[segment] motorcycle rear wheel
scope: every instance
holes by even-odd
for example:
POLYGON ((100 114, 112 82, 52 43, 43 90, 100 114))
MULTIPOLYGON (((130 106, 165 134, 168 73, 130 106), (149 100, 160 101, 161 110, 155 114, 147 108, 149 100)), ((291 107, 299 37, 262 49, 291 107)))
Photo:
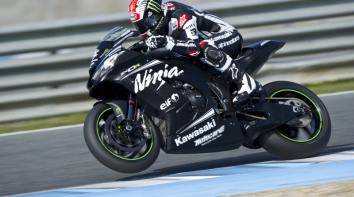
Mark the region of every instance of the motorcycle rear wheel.
MULTIPOLYGON (((302 120, 299 116, 299 122, 305 124, 302 126, 290 126, 286 125, 279 127, 272 131, 265 134, 259 138, 259 144, 270 153, 281 159, 298 159, 318 155, 327 145, 331 135, 331 122, 329 114, 324 104, 318 96, 307 88, 295 83, 283 81, 276 81, 278 82, 273 82, 264 86, 264 88, 270 98, 288 98, 290 99, 284 102, 289 105, 299 105, 309 109, 308 116, 302 120)), ((275 103, 279 101, 271 101, 275 103)))

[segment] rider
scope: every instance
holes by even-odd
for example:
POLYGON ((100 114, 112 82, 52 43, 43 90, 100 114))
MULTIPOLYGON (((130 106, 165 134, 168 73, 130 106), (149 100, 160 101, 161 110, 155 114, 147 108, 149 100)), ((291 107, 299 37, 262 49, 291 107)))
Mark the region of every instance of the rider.
POLYGON ((241 50, 243 39, 239 32, 232 26, 223 21, 219 18, 206 12, 195 9, 187 5, 173 1, 164 3, 160 0, 131 0, 129 10, 131 21, 137 30, 144 36, 147 47, 151 49, 164 48, 180 55, 197 58, 203 62, 215 68, 225 75, 229 79, 235 82, 237 89, 234 95, 233 103, 241 103, 248 99, 251 94, 259 93, 262 89, 260 83, 254 80, 253 78, 238 67, 232 57, 237 57, 241 50))

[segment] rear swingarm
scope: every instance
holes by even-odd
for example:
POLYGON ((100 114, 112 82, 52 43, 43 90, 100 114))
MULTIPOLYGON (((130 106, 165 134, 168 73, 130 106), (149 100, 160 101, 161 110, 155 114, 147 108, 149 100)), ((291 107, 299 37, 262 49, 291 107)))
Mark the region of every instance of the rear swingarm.
POLYGON ((294 106, 286 105, 275 103, 262 103, 254 108, 238 113, 241 115, 247 116, 255 119, 249 122, 244 128, 246 141, 245 144, 252 144, 262 135, 280 126, 288 123, 288 122, 293 120, 299 116, 303 114, 303 112, 299 110, 294 106))

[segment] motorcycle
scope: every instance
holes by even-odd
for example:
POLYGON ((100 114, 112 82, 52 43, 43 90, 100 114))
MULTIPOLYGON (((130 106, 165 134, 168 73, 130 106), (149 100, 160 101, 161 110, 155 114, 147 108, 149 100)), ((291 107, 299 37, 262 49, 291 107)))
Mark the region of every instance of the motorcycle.
MULTIPOLYGON (((138 36, 136 32, 122 27, 116 27, 101 42, 109 41, 115 43, 111 49, 104 52, 101 62, 89 79, 88 86, 90 96, 97 100, 92 109, 88 114, 84 126, 84 135, 87 146, 96 159, 109 168, 122 173, 136 173, 144 170, 151 166, 157 158, 161 149, 168 154, 187 154, 206 153, 231 150, 243 146, 253 149, 262 148, 281 159, 295 159, 309 157, 318 154, 326 147, 331 135, 331 122, 327 109, 318 96, 304 86, 295 83, 284 81, 277 81, 264 85, 265 97, 252 96, 244 106, 235 106, 232 102, 232 93, 235 89, 234 85, 213 69, 201 62, 182 57, 172 59, 159 50, 146 52, 144 42, 137 42, 131 46, 126 46, 129 40, 138 36)), ((255 75, 270 57, 277 51, 284 46, 284 42, 268 40, 260 42, 244 47, 241 54, 236 58, 236 63, 250 74, 255 75)))

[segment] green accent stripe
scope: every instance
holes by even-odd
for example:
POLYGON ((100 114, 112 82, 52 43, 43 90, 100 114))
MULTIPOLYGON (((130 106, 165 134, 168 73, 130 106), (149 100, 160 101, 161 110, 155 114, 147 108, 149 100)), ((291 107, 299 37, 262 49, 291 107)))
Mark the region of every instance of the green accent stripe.
POLYGON ((152 10, 158 13, 162 11, 160 10, 159 10, 151 6, 148 6, 148 9, 152 10))
POLYGON ((152 8, 150 7, 149 9, 154 11, 158 13, 161 12, 159 11, 154 8, 152 8))
POLYGON ((151 4, 152 4, 158 7, 161 7, 161 5, 155 1, 153 0, 152 0, 148 3, 151 4))
POLYGON ((162 11, 160 6, 150 3, 148 4, 148 8, 154 10, 158 12, 162 11))
POLYGON ((301 143, 305 143, 313 140, 318 137, 321 132, 321 131, 323 127, 323 120, 322 113, 320 109, 315 103, 315 102, 306 95, 303 93, 296 90, 288 89, 282 89, 284 90, 280 90, 272 94, 271 97, 272 98, 277 94, 283 92, 294 92, 299 94, 303 96, 309 100, 313 105, 315 107, 318 114, 320 118, 320 127, 317 131, 315 136, 310 139, 306 140, 298 140, 292 139, 286 136, 279 132, 280 135, 285 138, 291 141, 301 143))
POLYGON ((106 146, 100 137, 99 132, 99 121, 100 121, 102 116, 108 111, 111 110, 113 111, 113 109, 109 108, 105 110, 99 115, 99 116, 96 123, 96 133, 97 137, 99 140, 101 144, 106 150, 107 151, 112 155, 120 159, 130 161, 135 161, 143 159, 147 157, 150 153, 154 144, 154 135, 152 135, 152 142, 150 147, 149 148, 148 152, 142 156, 138 158, 131 159, 123 157, 114 153, 108 148, 106 146))

